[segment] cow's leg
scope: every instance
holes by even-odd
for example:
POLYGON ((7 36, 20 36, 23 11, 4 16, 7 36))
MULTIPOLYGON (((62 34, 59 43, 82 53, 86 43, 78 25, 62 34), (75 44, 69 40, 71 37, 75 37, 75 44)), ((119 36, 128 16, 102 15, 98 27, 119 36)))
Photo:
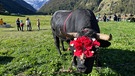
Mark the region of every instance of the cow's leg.
POLYGON ((97 67, 101 67, 102 66, 100 61, 97 55, 95 58, 95 63, 97 67))
POLYGON ((95 53, 95 61, 96 67, 101 67, 102 66, 99 58, 99 51, 98 49, 95 53))
POLYGON ((56 36, 54 36, 55 44, 58 51, 60 55, 62 54, 60 50, 60 42, 58 37, 56 36))
POLYGON ((64 45, 64 41, 62 40, 61 39, 62 49, 64 52, 65 50, 64 45))
POLYGON ((95 57, 95 62, 96 68, 99 73, 101 72, 101 67, 102 67, 101 63, 99 59, 99 54, 97 53, 95 57))

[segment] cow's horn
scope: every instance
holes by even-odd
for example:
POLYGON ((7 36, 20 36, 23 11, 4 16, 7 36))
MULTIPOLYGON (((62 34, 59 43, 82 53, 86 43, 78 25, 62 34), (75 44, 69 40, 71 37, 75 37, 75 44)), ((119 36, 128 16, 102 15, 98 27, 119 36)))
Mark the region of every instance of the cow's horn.
POLYGON ((112 39, 112 35, 111 34, 109 35, 97 33, 97 39, 104 40, 108 41, 112 39))
POLYGON ((64 31, 60 30, 62 35, 66 36, 66 38, 74 38, 78 36, 79 35, 75 32, 69 33, 65 33, 64 31))
POLYGON ((74 32, 70 33, 66 33, 74 37, 78 37, 78 33, 74 32))

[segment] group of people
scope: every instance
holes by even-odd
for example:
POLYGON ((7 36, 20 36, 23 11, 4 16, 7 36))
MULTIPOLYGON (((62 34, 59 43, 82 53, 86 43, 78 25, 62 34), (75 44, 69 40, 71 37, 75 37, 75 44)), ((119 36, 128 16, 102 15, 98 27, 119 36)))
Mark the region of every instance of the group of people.
MULTIPOLYGON (((24 29, 24 23, 22 19, 21 21, 18 17, 16 21, 17 29, 19 31, 23 31, 24 29)), ((30 20, 28 16, 25 23, 26 24, 27 30, 28 31, 32 31, 31 21, 30 20)), ((37 21, 38 30, 40 30, 40 20, 38 18, 37 21)))
MULTIPOLYGON (((110 16, 105 15, 107 14, 105 12, 102 18, 101 17, 99 13, 96 17, 99 22, 100 18, 101 18, 102 21, 106 22, 111 20, 112 18, 111 14, 110 16)), ((121 21, 121 15, 120 14, 118 15, 114 14, 113 16, 113 20, 116 21, 121 21)))

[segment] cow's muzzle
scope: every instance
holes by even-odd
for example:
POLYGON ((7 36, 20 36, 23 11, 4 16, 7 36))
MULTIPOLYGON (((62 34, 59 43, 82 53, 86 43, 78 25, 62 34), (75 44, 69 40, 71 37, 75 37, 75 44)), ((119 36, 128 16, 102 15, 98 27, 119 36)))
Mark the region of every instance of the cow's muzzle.
POLYGON ((78 72, 84 73, 85 72, 87 68, 84 66, 78 66, 77 69, 78 72))

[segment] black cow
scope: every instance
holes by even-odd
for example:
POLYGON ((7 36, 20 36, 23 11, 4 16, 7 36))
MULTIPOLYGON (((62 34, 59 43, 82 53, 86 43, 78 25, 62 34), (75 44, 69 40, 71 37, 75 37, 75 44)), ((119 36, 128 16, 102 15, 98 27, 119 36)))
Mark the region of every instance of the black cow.
MULTIPOLYGON (((107 35, 101 34, 100 35, 100 30, 98 25, 98 21, 97 21, 95 16, 93 12, 91 10, 83 9, 78 9, 73 11, 65 10, 60 10, 55 12, 52 17, 51 22, 51 26, 53 35, 55 42, 55 44, 57 48, 60 55, 61 55, 60 46, 60 42, 61 40, 63 51, 64 49, 63 41, 66 41, 68 43, 76 37, 83 36, 88 36, 89 38, 93 38, 97 39, 100 43, 100 47, 106 47, 110 46, 111 43, 107 41, 111 39, 111 37, 107 35)), ((77 68, 80 72, 89 73, 91 72, 92 65, 91 64, 88 63, 91 63, 91 59, 92 60, 92 64, 93 64, 94 59, 88 58, 84 58, 83 61, 85 62, 80 61, 83 60, 81 59, 78 57, 74 57, 74 62, 77 67, 77 68)), ((71 50, 73 50, 72 48, 71 50)))

